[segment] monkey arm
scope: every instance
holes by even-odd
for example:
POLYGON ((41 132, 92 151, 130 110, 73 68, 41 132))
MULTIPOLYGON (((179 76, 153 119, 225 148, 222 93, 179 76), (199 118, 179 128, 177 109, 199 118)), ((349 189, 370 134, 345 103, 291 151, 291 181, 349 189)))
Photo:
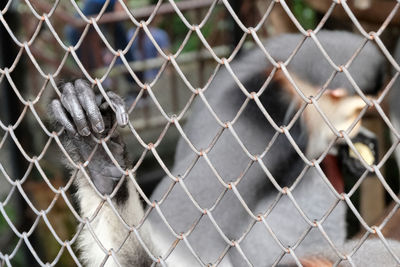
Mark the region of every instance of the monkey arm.
MULTIPOLYGON (((99 266, 106 260, 106 266, 116 265, 115 259, 123 266, 147 266, 151 261, 138 241, 134 233, 125 226, 137 226, 144 214, 139 197, 130 178, 125 176, 125 170, 127 166, 125 155, 125 145, 115 128, 116 124, 123 126, 128 125, 128 117, 123 100, 113 92, 107 92, 110 103, 95 95, 87 83, 82 80, 77 80, 74 84, 67 83, 63 86, 60 100, 54 99, 50 105, 50 112, 56 124, 64 127, 65 131, 60 137, 63 145, 75 164, 82 163, 85 168, 81 167, 77 174, 74 182, 77 188, 76 194, 79 204, 81 217, 86 221, 79 238, 79 246, 82 252, 81 259, 90 266, 99 266), (106 258, 113 254, 114 259, 106 258)), ((142 225, 139 231, 144 242, 148 245, 150 238, 148 229, 149 225, 142 225)))

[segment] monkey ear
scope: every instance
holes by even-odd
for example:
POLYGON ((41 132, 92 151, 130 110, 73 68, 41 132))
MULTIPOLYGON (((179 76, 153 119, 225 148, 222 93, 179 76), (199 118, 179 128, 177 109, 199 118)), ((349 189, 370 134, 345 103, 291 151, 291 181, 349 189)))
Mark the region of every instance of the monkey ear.
POLYGON ((328 96, 330 96, 329 97, 331 101, 337 103, 335 104, 340 104, 342 103, 353 110, 357 113, 358 113, 364 108, 366 104, 362 98, 356 94, 354 95, 350 95, 348 91, 344 88, 336 88, 338 89, 333 89, 327 90, 323 93, 328 96))
POLYGON ((330 96, 332 100, 339 100, 344 98, 345 97, 349 96, 349 94, 347 90, 343 88, 338 88, 334 89, 329 89, 325 91, 325 95, 326 94, 330 96))

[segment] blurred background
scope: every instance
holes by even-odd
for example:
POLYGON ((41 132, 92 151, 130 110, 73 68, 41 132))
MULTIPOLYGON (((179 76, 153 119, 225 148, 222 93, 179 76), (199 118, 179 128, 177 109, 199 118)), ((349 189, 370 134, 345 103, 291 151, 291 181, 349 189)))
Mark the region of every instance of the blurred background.
MULTIPOLYGON (((190 31, 169 1, 124 0, 129 12, 116 0, 88 0, 76 1, 74 5, 69 1, 37 0, 22 1, 10 0, 1 2, 0 33, 0 251, 1 255, 8 255, 13 266, 34 266, 38 264, 35 258, 61 266, 75 266, 72 256, 58 243, 75 238, 77 222, 70 207, 77 208, 72 196, 74 189, 69 182, 69 173, 62 164, 63 155, 55 142, 51 140, 42 127, 52 129, 47 114, 47 106, 51 99, 57 96, 56 88, 63 82, 85 77, 85 71, 92 77, 99 77, 104 88, 116 91, 123 96, 132 111, 130 117, 135 129, 145 143, 161 141, 158 152, 168 167, 172 165, 175 147, 179 134, 174 127, 169 127, 156 105, 127 70, 126 63, 130 66, 137 79, 150 85, 159 103, 168 115, 178 114, 191 105, 192 94, 173 66, 161 56, 158 49, 167 53, 180 54, 176 61, 183 73, 194 88, 203 88, 212 74, 216 71, 217 63, 196 33, 190 31), (103 14, 96 24, 104 35, 100 36, 94 26, 87 23, 81 15, 96 17, 98 13, 103 14), (138 29, 132 21, 132 17, 138 21, 152 21, 147 27, 154 39, 150 39, 143 29, 138 29), (112 53, 109 47, 125 50, 125 62, 112 53), (70 203, 54 192, 61 187, 68 188, 66 196, 70 203), (69 45, 80 47, 74 54, 65 51, 69 45), (24 240, 16 235, 15 230, 28 233, 24 240), (49 211, 46 216, 37 217, 41 210, 49 211), (12 131, 3 130, 12 124, 12 131), (156 42, 160 47, 155 47, 152 41, 156 42), (13 181, 22 181, 17 186, 13 181), (34 247, 35 255, 29 245, 34 247)), ((206 18, 201 33, 218 57, 228 57, 234 52, 239 54, 255 45, 251 35, 245 35, 221 1, 207 0, 173 1, 190 24, 199 24, 206 18)), ((236 0, 228 2, 238 17, 246 27, 253 27, 262 22, 258 35, 261 40, 285 32, 299 32, 281 5, 276 5, 270 10, 270 0, 236 0), (270 12, 264 21, 266 12, 270 12)), ((329 17, 324 16, 333 4, 331 0, 288 0, 287 4, 293 14, 305 29, 313 29, 323 20, 325 29, 340 29, 358 32, 356 28, 341 6, 336 6, 329 17)), ((394 207, 388 194, 376 177, 371 176, 364 180, 352 199, 367 223, 375 223, 394 207)), ((377 31, 396 5, 396 1, 356 0, 347 2, 361 24, 367 31, 377 31)), ((148 196, 157 183, 165 174, 157 161, 148 153, 138 170, 137 179, 148 196)), ((365 125, 377 134, 379 141, 379 151, 382 157, 391 146, 390 133, 380 117, 371 112, 367 116, 365 125)), ((389 51, 393 51, 399 35, 400 16, 396 13, 381 36, 389 51)), ((399 192, 399 175, 396 162, 392 156, 385 165, 385 177, 395 193, 399 192)), ((132 162, 137 162, 144 151, 136 139, 127 130, 125 138, 132 162)), ((385 229, 391 237, 400 238, 397 213, 385 229)), ((350 236, 360 234, 359 222, 350 211, 348 220, 350 236)), ((347 191, 354 185, 358 177, 345 177, 347 191)))

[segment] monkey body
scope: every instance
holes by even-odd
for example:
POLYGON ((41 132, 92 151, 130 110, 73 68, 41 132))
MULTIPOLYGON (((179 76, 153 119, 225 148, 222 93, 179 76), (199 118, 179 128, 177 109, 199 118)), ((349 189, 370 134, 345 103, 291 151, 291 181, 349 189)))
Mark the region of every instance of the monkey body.
MULTIPOLYGON (((288 195, 281 195, 276 187, 289 187, 298 182, 291 195, 310 221, 321 220, 329 209, 334 209, 323 221, 322 228, 336 247, 342 247, 346 238, 344 202, 339 203, 331 190, 314 168, 305 169, 305 163, 284 134, 278 134, 254 101, 250 100, 239 116, 237 115, 246 99, 228 71, 222 68, 203 95, 221 122, 228 126, 223 128, 206 108, 202 99, 198 98, 184 130, 185 134, 197 151, 201 151, 201 156, 197 155, 183 137, 178 144, 172 174, 180 179, 164 199, 165 194, 174 182, 169 176, 163 178, 151 197, 152 201, 164 200, 159 205, 159 212, 154 208, 138 233, 154 255, 164 255, 181 234, 185 237, 168 256, 166 263, 170 266, 194 266, 201 265, 188 247, 187 242, 204 264, 218 262, 222 266, 242 266, 250 263, 256 266, 270 266, 284 257, 280 263, 291 263, 294 258, 284 252, 292 246, 296 257, 305 257, 315 250, 323 247, 335 254, 320 230, 307 223, 288 195), (263 221, 256 220, 251 216, 265 216, 263 221), (301 180, 297 180, 302 171, 306 172, 301 180), (236 133, 244 147, 237 142, 236 133), (222 262, 217 260, 223 254, 222 262)), ((124 266, 141 266, 151 263, 137 238, 132 234, 125 240, 128 230, 122 226, 121 219, 113 219, 113 211, 106 202, 91 224, 95 233, 103 244, 106 251, 112 248, 119 263, 124 266)), ((333 69, 316 47, 312 40, 307 39, 288 65, 289 73, 293 74, 298 82, 306 81, 299 89, 312 86, 316 92, 333 74, 333 69)), ((328 145, 329 138, 334 138, 329 130, 319 135, 321 127, 325 127, 324 120, 306 117, 319 115, 314 111, 309 111, 290 128, 290 134, 299 148, 310 160, 319 156, 328 145), (314 149, 309 142, 317 142, 314 149)), ((272 67, 261 50, 256 49, 243 55, 230 66, 248 92, 258 92, 265 82, 272 67)), ((348 69, 352 76, 363 92, 374 92, 380 83, 382 58, 372 45, 367 44, 348 69)), ((289 123, 294 114, 288 113, 294 98, 290 86, 274 79, 259 97, 261 104, 279 127, 289 123)), ((336 64, 345 64, 363 42, 361 38, 349 33, 321 31, 317 36, 323 46, 336 64)), ((122 188, 127 189, 124 197, 112 200, 123 220, 129 225, 137 225, 144 214, 133 181, 128 178, 122 188)), ((277 62, 285 62, 303 37, 295 35, 285 35, 269 40, 266 44, 266 49, 277 62)), ((100 202, 99 196, 89 188, 89 181, 80 174, 78 178, 78 197, 84 217, 92 216, 100 202)), ((105 253, 94 240, 89 230, 85 228, 81 236, 82 257, 88 265, 96 266, 104 260, 105 253)), ((363 104, 353 99, 347 112, 337 112, 336 107, 325 109, 340 129, 345 130, 363 104)), ((352 87, 342 72, 335 75, 328 88, 343 88, 353 95, 352 87)), ((110 193, 112 189, 100 185, 101 193, 110 193)), ((114 266, 113 259, 108 259, 105 266, 114 266)), ((117 115, 122 112, 121 105, 117 105, 117 115)), ((60 122, 65 122, 65 118, 55 118, 60 122)), ((59 112, 58 106, 52 110, 59 112)), ((100 179, 95 177, 94 184, 100 179)))
MULTIPOLYGON (((259 155, 264 152, 276 131, 271 126, 254 102, 250 102, 249 106, 234 124, 233 128, 251 155, 259 155)), ((209 153, 209 158, 226 183, 236 181, 251 161, 229 131, 225 130, 209 153)), ((291 186, 293 182, 305 165, 285 136, 281 133, 262 161, 281 186, 291 186)), ((228 72, 222 69, 205 93, 206 98, 222 122, 232 121, 245 100, 244 96, 228 72)), ((254 162, 236 188, 254 215, 266 212, 278 194, 259 164, 254 162)), ((309 219, 317 219, 335 203, 335 198, 315 170, 310 170, 294 193, 302 207, 308 210, 309 219)), ((333 72, 332 68, 319 52, 312 40, 307 40, 288 67, 289 71, 317 86, 322 86, 333 72)), ((204 209, 212 207, 224 189, 206 162, 200 158, 185 180, 185 184, 197 202, 204 209)), ((232 191, 228 191, 221 202, 212 214, 223 232, 233 240, 240 238, 253 220, 248 214, 232 191)), ((253 255, 249 260, 256 266, 269 266, 278 258, 282 251, 263 225, 258 222, 242 245, 246 255, 253 255)), ((293 246, 307 228, 306 224, 290 201, 284 196, 280 204, 267 220, 275 226, 273 230, 282 233, 277 236, 283 239, 285 244, 293 246)), ((187 231, 201 214, 179 186, 175 186, 163 204, 167 219, 178 233, 187 231)), ((198 150, 208 148, 213 139, 221 128, 199 99, 185 127, 185 134, 198 150)), ((265 71, 271 67, 261 51, 256 50, 242 56, 231 68, 249 92, 259 90, 267 78, 265 71)), ((198 232, 194 231, 188 239, 205 262, 214 262, 227 245, 207 218, 203 218, 201 222, 205 225, 198 232)), ((343 32, 321 32, 318 37, 325 48, 337 64, 345 63, 363 42, 359 37, 343 32), (341 54, 340 43, 345 39, 349 47, 341 54)), ((364 57, 370 58, 376 65, 362 73, 357 73, 354 78, 365 91, 371 92, 376 89, 379 78, 378 63, 383 61, 372 46, 367 46, 349 69, 358 69, 365 65, 364 57)), ((261 95, 261 101, 278 125, 282 125, 290 103, 280 85, 272 83, 261 95)), ((299 35, 286 35, 267 41, 266 49, 276 61, 284 62, 302 39, 299 35)), ((329 236, 333 238, 334 243, 339 245, 345 241, 345 207, 341 204, 324 224, 329 236)), ((182 138, 178 144, 172 174, 183 174, 195 157, 192 151, 182 138)), ((304 123, 298 122, 291 131, 294 139, 303 152, 307 151, 309 130, 304 123)), ((319 155, 327 146, 327 142, 321 139, 320 129, 326 130, 326 125, 316 113, 311 120, 320 123, 313 125, 316 134, 309 138, 315 147, 321 144, 319 155)), ((301 253, 301 249, 316 244, 327 244, 319 231, 314 229, 295 251, 301 253)), ((223 259, 233 266, 241 266, 247 263, 233 247, 223 259)), ((352 88, 343 74, 337 74, 329 88, 352 88)), ((164 178, 153 194, 153 199, 159 199, 171 183, 170 179, 164 178)), ((153 227, 164 233, 170 233, 154 212, 153 227)), ((191 255, 182 243, 181 249, 186 251, 185 255, 191 255)), ((318 153, 312 152, 313 156, 318 157, 318 153)))

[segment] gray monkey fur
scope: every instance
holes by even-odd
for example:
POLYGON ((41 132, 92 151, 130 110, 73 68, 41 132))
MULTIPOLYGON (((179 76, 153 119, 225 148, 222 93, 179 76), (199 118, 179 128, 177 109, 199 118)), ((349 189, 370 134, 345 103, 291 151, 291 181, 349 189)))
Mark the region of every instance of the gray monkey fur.
MULTIPOLYGON (((232 120, 244 99, 241 92, 227 71, 222 69, 206 93, 207 99, 222 122, 232 120)), ((288 67, 289 71, 318 86, 322 86, 333 72, 332 68, 316 47, 312 40, 307 39, 288 67)), ((235 180, 250 161, 227 130, 218 141, 209 156, 225 182, 235 180)), ((334 203, 334 198, 316 172, 310 170, 294 194, 309 218, 321 218, 323 212, 334 203)), ((254 214, 267 210, 276 195, 262 170, 254 164, 239 185, 238 190, 254 214)), ((374 92, 379 86, 382 78, 383 58, 372 44, 368 44, 354 61, 349 70, 357 84, 366 92, 374 92)), ((247 149, 253 154, 260 154, 267 145, 275 131, 256 109, 251 109, 247 119, 239 119, 234 127, 247 149)), ((202 207, 210 207, 223 189, 204 160, 200 159, 185 181, 186 186, 202 207)), ((236 239, 243 233, 250 223, 250 218, 230 190, 213 214, 220 227, 229 238, 236 239)), ((307 227, 291 203, 284 197, 282 203, 267 220, 286 245, 293 245, 307 227)), ((279 249, 262 225, 258 225, 244 241, 241 247, 254 266, 270 266, 279 255, 279 249)), ((162 210, 176 232, 186 231, 199 214, 181 188, 177 185, 163 204, 162 210)), ((219 128, 215 120, 205 108, 200 99, 196 104, 185 128, 185 132, 193 144, 198 148, 206 148, 216 134, 219 128)), ((344 64, 362 43, 362 38, 350 33, 322 31, 317 36, 328 53, 336 64, 344 64)), ((276 167, 278 172, 284 171, 283 180, 289 175, 291 182, 297 176, 303 164, 283 136, 263 160, 273 174, 276 167)), ((226 245, 207 218, 199 224, 200 230, 192 233, 189 240, 196 251, 205 262, 213 262, 226 245)), ((256 73, 271 67, 259 49, 244 55, 231 66, 241 82, 253 78, 256 73)), ((269 40, 266 44, 267 50, 276 61, 285 61, 303 37, 297 34, 288 34, 269 40)), ((345 206, 339 205, 323 225, 335 244, 340 245, 345 241, 345 206)), ((178 143, 173 174, 182 174, 193 159, 193 153, 182 138, 178 143)), ((295 251, 300 254, 310 247, 327 245, 318 230, 314 229, 295 251)), ((353 92, 352 88, 344 74, 338 74, 328 88, 345 88, 353 92)), ((228 265, 239 266, 245 264, 235 249, 231 249, 224 259, 228 265)), ((159 199, 171 182, 165 177, 152 195, 153 199, 159 199)), ((163 222, 151 216, 154 229, 163 229, 162 232, 169 233, 163 222)), ((266 97, 264 107, 272 106, 272 115, 277 108, 275 94, 271 100, 266 97)), ((301 134, 294 138, 302 149, 306 146, 307 139, 301 134)), ((263 94, 267 96, 275 92, 267 89, 263 94)), ((249 91, 258 91, 259 88, 248 88, 249 91)), ((298 126, 297 131, 305 131, 298 126)), ((181 250, 187 250, 183 244, 181 250)))
MULTIPOLYGON (((295 198, 310 219, 320 219, 335 202, 335 198, 314 169, 309 171, 293 192, 295 198)), ((222 121, 228 121, 233 119, 245 98, 227 71, 223 66, 205 94, 208 101, 222 121)), ((208 155, 221 177, 227 182, 236 180, 250 161, 229 131, 225 131, 208 155)), ((251 154, 260 154, 265 149, 275 132, 254 104, 250 104, 243 114, 233 126, 244 144, 251 154)), ((281 186, 290 186, 305 165, 282 134, 276 141, 263 161, 281 186)), ((322 86, 333 72, 332 68, 316 47, 312 40, 307 39, 288 67, 289 71, 317 86, 322 86)), ((247 172, 237 188, 250 209, 255 214, 265 212, 276 197, 277 193, 260 167, 255 162, 247 172)), ((283 244, 293 246, 308 227, 287 196, 283 196, 266 220, 283 244)), ((382 57, 373 45, 367 44, 348 70, 361 89, 366 92, 375 92, 380 86, 384 70, 382 57)), ((252 220, 230 189, 212 213, 217 223, 229 239, 236 240, 248 227, 252 220)), ((161 206, 161 210, 176 233, 186 232, 201 215, 178 183, 161 206)), ((202 157, 184 180, 190 192, 202 208, 210 208, 221 193, 223 189, 202 157)), ((282 252, 264 226, 258 223, 240 245, 242 250, 254 266, 271 266, 282 252)), ((188 137, 197 149, 206 149, 220 128, 198 97, 184 130, 188 137)), ((214 262, 227 245, 205 215, 188 238, 195 251, 205 263, 214 262)), ((271 67, 260 50, 255 49, 242 55, 231 64, 233 70, 249 91, 258 91, 267 76, 261 73, 271 67)), ((345 64, 352 55, 363 42, 361 38, 351 33, 322 31, 317 36, 328 53, 336 64, 345 64)), ((349 252, 349 244, 344 245, 346 237, 345 222, 345 206, 340 202, 322 225, 336 246, 349 252)), ((284 123, 286 111, 290 104, 279 89, 279 84, 272 83, 262 95, 262 103, 279 125, 284 123)), ((165 252, 175 239, 157 213, 153 211, 149 218, 152 230, 148 242, 154 245, 155 254, 165 252)), ((297 34, 289 34, 268 40, 266 44, 267 50, 276 61, 285 61, 297 44, 303 37, 297 34)), ((313 229, 295 250, 296 256, 303 257, 312 254, 317 250, 328 254, 330 258, 336 258, 318 229, 313 229)), ((182 175, 194 159, 194 154, 182 138, 178 143, 172 175, 182 175)), ((183 242, 180 242, 167 261, 172 266, 194 266, 198 264, 183 242)), ((303 152, 307 143, 307 130, 300 120, 290 132, 303 152)), ((221 266, 242 266, 247 264, 233 246, 221 261, 221 266)), ((117 205, 123 206, 122 211, 129 217, 138 210, 137 199, 131 199, 135 193, 133 188, 126 200, 117 205)), ((351 85, 343 74, 339 72, 328 88, 345 88, 354 93, 351 85)), ((151 198, 158 201, 171 183, 171 178, 165 177, 157 187, 151 198)), ((119 257, 122 263, 129 264, 129 252, 119 257)), ((292 263, 292 258, 286 254, 280 263, 292 263)), ((109 231, 119 231, 118 227, 110 223, 103 227, 109 227, 109 231)), ((143 257, 142 253, 136 254, 131 257, 143 257)))

